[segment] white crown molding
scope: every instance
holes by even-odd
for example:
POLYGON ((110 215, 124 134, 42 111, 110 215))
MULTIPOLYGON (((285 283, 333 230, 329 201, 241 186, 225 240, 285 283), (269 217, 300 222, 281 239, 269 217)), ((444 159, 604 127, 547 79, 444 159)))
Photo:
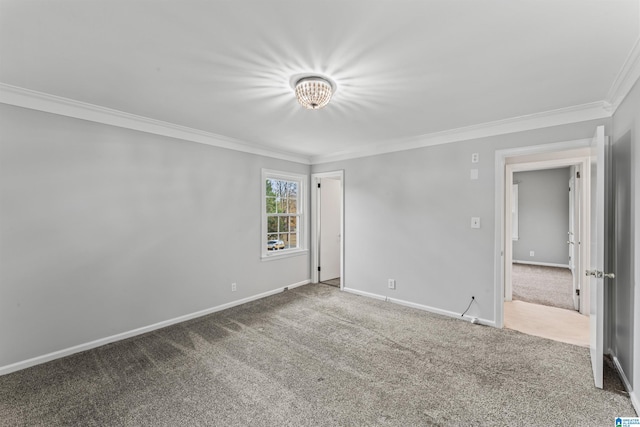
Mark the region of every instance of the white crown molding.
POLYGON ((310 157, 312 165, 376 155, 468 140, 519 132, 585 121, 607 118, 612 116, 610 104, 604 101, 596 102, 511 118, 443 131, 384 143, 373 147, 367 146, 362 146, 350 151, 310 157))
MULTIPOLYGON (((373 146, 361 146, 348 151, 310 157, 297 154, 280 152, 259 147, 255 145, 224 136, 91 104, 10 85, 0 82, 0 103, 26 108, 164 136, 269 157, 305 164, 320 164, 419 148, 524 131, 566 124, 611 117, 614 110, 609 102, 602 101, 501 120, 402 139, 389 141, 373 146)), ((619 87, 628 85, 628 77, 620 81, 619 87)), ((634 75, 630 72, 620 74, 626 76, 634 75)))
POLYGON ((614 113, 638 80, 640 79, 640 38, 638 38, 635 43, 620 71, 616 77, 607 95, 606 101, 611 105, 612 114, 614 113))
POLYGON ((301 155, 265 149, 236 139, 170 123, 66 98, 18 87, 0 82, 0 103, 61 115, 138 131, 194 142, 247 153, 305 164, 310 164, 309 157, 301 155))

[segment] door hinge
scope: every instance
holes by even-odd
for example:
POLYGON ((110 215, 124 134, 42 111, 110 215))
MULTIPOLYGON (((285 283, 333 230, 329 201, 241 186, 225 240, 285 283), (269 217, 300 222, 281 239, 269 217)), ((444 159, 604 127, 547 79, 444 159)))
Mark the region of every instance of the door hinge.
POLYGON ((575 290, 576 296, 580 296, 580 289, 577 289, 575 290))
POLYGON ((580 171, 577 171, 576 174, 576 176, 578 179, 582 177, 581 176, 580 171))
POLYGON ((319 273, 321 271, 321 267, 319 265, 317 269, 318 271, 319 273))
POLYGON ((317 186, 317 188, 321 188, 321 183, 318 183, 317 186))

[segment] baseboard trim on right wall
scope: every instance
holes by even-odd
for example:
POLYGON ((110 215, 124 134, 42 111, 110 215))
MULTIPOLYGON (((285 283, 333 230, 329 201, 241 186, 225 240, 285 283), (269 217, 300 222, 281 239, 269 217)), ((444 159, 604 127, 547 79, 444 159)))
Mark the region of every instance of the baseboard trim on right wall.
POLYGON ((554 267, 570 269, 570 266, 567 264, 550 263, 544 262, 524 261, 522 260, 513 260, 512 262, 516 264, 521 264, 530 265, 541 266, 554 267))
POLYGON ((622 381, 626 391, 628 392, 630 399, 636 413, 636 415, 640 416, 640 400, 638 395, 631 385, 627 378, 623 369, 617 357, 610 352, 609 354, 611 357, 615 367, 622 381))
POLYGON ((473 316, 468 315, 462 316, 458 313, 429 306, 395 298, 385 296, 355 289, 345 287, 343 291, 370 298, 376 299, 393 303, 425 311, 432 313, 446 316, 474 323, 473 322, 475 318, 476 323, 488 326, 496 327, 496 323, 494 321, 482 318, 478 318, 473 316))
POLYGON ((632 390, 629 394, 632 404, 636 412, 636 416, 640 416, 640 396, 634 391, 636 390, 632 390))

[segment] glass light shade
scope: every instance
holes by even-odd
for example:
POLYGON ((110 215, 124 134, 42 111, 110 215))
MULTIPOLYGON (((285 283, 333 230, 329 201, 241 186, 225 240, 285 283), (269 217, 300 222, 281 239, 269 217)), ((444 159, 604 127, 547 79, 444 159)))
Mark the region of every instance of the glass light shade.
POLYGON ((301 79, 296 83, 295 88, 296 97, 302 106, 308 109, 320 109, 327 105, 331 98, 332 94, 332 87, 329 81, 320 77, 306 77, 301 79))

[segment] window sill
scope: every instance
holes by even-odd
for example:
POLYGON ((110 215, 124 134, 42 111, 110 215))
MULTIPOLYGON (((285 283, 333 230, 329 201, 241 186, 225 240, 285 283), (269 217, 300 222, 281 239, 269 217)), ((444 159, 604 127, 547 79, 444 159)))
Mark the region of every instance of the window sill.
POLYGON ((261 261, 269 261, 294 257, 308 254, 309 250, 307 249, 298 249, 294 250, 284 251, 279 251, 272 253, 263 254, 261 257, 261 261))

